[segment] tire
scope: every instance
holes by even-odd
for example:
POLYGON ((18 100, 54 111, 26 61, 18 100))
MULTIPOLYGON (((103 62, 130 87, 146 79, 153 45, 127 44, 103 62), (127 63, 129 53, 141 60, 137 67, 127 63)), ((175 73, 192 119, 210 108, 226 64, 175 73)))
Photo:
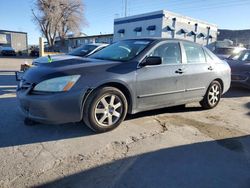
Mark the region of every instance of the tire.
POLYGON ((114 129, 120 125, 124 119, 127 113, 128 106, 127 101, 125 96, 121 91, 116 88, 112 87, 103 87, 96 90, 88 97, 84 106, 83 115, 83 120, 86 125, 94 131, 98 133, 101 133, 113 130, 114 129))
POLYGON ((222 88, 221 84, 217 81, 213 81, 208 88, 208 89, 203 99, 200 103, 203 109, 211 109, 217 106, 220 101, 222 93, 222 88))

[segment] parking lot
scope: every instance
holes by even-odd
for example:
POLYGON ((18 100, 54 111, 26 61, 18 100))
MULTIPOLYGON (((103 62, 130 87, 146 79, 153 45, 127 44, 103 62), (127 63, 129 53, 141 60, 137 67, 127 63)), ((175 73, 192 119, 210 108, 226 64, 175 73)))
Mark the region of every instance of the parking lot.
POLYGON ((0 187, 27 187, 34 186, 57 187, 100 187, 108 185, 104 187, 244 187, 250 187, 250 91, 245 89, 233 88, 223 96, 220 104, 214 109, 205 111, 196 103, 190 104, 183 108, 168 108, 141 113, 134 115, 128 115, 125 122, 114 131, 102 134, 95 134, 88 128, 81 123, 76 123, 61 125, 50 125, 40 124, 28 126, 23 123, 24 118, 18 108, 18 103, 15 93, 16 83, 14 73, 24 61, 31 62, 33 59, 0 58, 0 187))

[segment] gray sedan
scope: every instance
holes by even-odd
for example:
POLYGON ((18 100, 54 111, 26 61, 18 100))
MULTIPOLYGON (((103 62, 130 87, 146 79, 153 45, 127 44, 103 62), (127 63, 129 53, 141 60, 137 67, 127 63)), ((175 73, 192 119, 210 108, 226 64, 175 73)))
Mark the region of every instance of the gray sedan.
POLYGON ((27 71, 18 86, 17 93, 21 108, 27 118, 35 121, 49 123, 63 123, 84 121, 82 122, 97 132, 102 132, 109 131, 117 127, 124 119, 127 113, 133 114, 143 111, 185 104, 192 102, 199 102, 204 109, 210 109, 215 107, 219 102, 222 94, 226 92, 230 86, 230 68, 226 62, 222 61, 207 49, 195 43, 186 41, 170 39, 161 39, 147 38, 145 39, 135 39, 120 41, 113 44, 105 48, 86 58, 72 56, 50 63, 41 64, 41 66, 32 68, 27 71))

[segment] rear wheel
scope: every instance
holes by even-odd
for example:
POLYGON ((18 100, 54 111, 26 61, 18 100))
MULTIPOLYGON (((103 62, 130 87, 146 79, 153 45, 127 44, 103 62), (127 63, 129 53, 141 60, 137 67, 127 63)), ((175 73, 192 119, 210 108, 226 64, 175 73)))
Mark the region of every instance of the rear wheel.
POLYGON ((83 119, 86 125, 96 132, 100 133, 112 130, 119 126, 124 119, 127 113, 127 102, 126 98, 123 93, 119 90, 113 87, 105 87, 98 89, 91 94, 86 101, 84 110, 83 119))
POLYGON ((213 81, 210 85, 206 93, 206 94, 203 99, 200 103, 203 108, 206 109, 211 109, 217 106, 220 100, 222 92, 222 89, 221 84, 217 81, 213 81))

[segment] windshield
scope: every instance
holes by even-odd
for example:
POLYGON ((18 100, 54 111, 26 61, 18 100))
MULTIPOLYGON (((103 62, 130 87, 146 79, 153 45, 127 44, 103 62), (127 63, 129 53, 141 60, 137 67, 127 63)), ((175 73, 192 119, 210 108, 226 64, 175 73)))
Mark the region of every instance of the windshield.
POLYGON ((81 46, 75 49, 69 53, 69 55, 78 56, 84 56, 88 55, 91 51, 95 50, 97 47, 96 45, 85 45, 81 46))
POLYGON ((241 54, 242 53, 236 53, 238 54, 234 54, 228 57, 228 59, 235 60, 237 60, 241 54))
POLYGON ((247 51, 243 51, 240 55, 237 60, 244 61, 250 61, 250 51, 246 50, 247 51))
POLYGON ((151 40, 123 40, 125 41, 120 41, 113 44, 107 47, 102 50, 97 52, 94 54, 89 56, 89 58, 100 59, 104 60, 119 61, 128 61, 134 58, 151 43, 151 40))

